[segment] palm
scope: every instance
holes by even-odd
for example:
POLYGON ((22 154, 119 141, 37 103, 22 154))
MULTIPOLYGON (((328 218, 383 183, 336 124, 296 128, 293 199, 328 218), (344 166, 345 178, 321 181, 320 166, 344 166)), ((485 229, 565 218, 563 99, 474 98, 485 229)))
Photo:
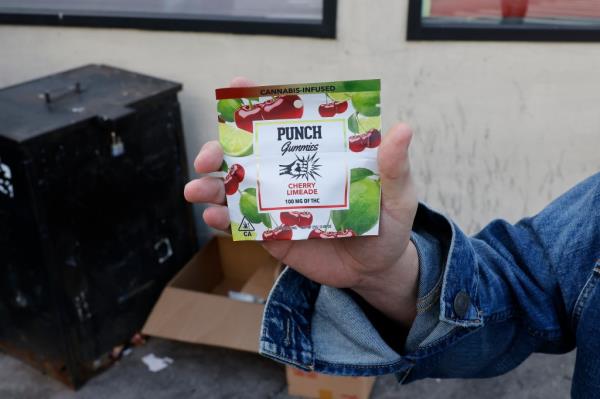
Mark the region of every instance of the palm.
MULTIPOLYGON (((328 240, 282 241, 264 243, 266 249, 283 262, 318 283, 341 288, 351 288, 384 314, 409 328, 416 314, 416 284, 419 267, 415 247, 409 245, 409 237, 417 207, 417 200, 410 173, 408 158, 408 148, 412 133, 406 125, 395 125, 384 138, 378 153, 378 160, 382 192, 382 201, 379 236, 328 240), (389 297, 396 297, 395 301, 390 301, 389 297)), ((185 197, 192 202, 215 204, 204 210, 203 217, 208 225, 218 229, 229 230, 230 219, 225 203, 225 190, 223 180, 213 176, 205 176, 186 184, 185 197)), ((218 170, 223 160, 223 151, 217 142, 205 143, 194 163, 197 173, 209 173, 218 170)))
POLYGON ((288 242, 274 242, 264 243, 265 247, 272 255, 312 280, 327 285, 338 287, 351 287, 357 285, 362 277, 370 273, 382 271, 390 267, 399 260, 401 256, 407 248, 417 203, 412 184, 408 181, 400 198, 396 197, 392 200, 386 199, 386 186, 384 179, 380 235, 376 237, 365 237, 331 240, 315 240, 288 242))

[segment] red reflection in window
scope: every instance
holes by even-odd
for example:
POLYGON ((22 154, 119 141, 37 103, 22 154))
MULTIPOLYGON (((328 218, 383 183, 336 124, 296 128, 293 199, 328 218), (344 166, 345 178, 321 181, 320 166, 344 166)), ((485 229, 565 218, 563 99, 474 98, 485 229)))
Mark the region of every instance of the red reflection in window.
POLYGON ((600 17, 600 1, 596 0, 430 0, 431 4, 430 16, 435 17, 454 17, 469 18, 492 17, 510 16, 521 16, 526 13, 527 18, 541 18, 539 19, 558 18, 595 19, 600 17))

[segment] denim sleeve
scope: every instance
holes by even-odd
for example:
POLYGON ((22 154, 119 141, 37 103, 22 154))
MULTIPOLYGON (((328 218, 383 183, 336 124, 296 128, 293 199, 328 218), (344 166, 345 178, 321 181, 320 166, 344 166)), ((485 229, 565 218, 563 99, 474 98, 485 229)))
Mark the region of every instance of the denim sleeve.
MULTIPOLYGON (((574 349, 577 326, 588 292, 590 277, 600 269, 600 173, 583 182, 555 201, 536 216, 524 219, 514 225, 501 220, 493 221, 474 237, 469 237, 453 222, 423 205, 419 206, 411 238, 418 250, 420 265, 417 316, 407 338, 394 324, 373 315, 373 311, 348 291, 317 285, 289 268, 280 278, 267 301, 261 338, 261 354, 309 370, 342 375, 376 375, 395 373, 401 383, 429 377, 450 378, 496 376, 514 368, 533 352, 562 353, 574 349)), ((595 323, 596 332, 600 327, 600 322, 595 323)))
POLYGON ((422 206, 415 227, 431 233, 426 244, 415 241, 421 255, 421 268, 442 269, 443 277, 441 286, 433 289, 428 295, 439 297, 439 303, 425 311, 420 310, 405 345, 408 356, 415 360, 415 366, 406 381, 427 377, 486 377, 501 374, 514 368, 533 352, 562 353, 575 348, 575 317, 578 300, 600 257, 600 173, 583 182, 559 198, 536 216, 524 219, 514 225, 501 220, 494 221, 473 237, 468 237, 451 221, 422 206), (438 242, 446 259, 426 249, 432 242, 438 242), (442 225, 450 226, 443 230, 442 225))

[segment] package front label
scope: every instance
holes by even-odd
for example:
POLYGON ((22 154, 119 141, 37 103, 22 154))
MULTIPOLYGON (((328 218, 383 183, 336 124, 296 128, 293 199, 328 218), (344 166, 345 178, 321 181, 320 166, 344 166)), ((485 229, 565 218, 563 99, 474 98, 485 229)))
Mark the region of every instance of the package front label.
POLYGON ((258 208, 260 212, 321 208, 340 209, 348 209, 348 196, 349 176, 345 152, 347 136, 343 118, 325 121, 315 120, 264 122, 254 122, 254 140, 256 152, 258 208))
POLYGON ((380 187, 376 159, 377 149, 381 142, 380 87, 379 80, 217 89, 217 108, 219 116, 219 139, 226 157, 222 169, 225 173, 225 186, 234 240, 278 240, 329 239, 378 234, 380 205, 380 187))

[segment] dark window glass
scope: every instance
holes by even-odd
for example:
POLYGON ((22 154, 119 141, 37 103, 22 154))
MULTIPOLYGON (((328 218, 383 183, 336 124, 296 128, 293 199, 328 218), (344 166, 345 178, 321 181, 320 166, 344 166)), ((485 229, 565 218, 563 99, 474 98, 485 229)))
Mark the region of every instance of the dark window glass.
POLYGON ((143 0, 0 0, 0 23, 114 27, 129 27, 153 29, 215 31, 242 33, 252 33, 285 34, 331 37, 335 37, 335 20, 336 0, 143 0))

